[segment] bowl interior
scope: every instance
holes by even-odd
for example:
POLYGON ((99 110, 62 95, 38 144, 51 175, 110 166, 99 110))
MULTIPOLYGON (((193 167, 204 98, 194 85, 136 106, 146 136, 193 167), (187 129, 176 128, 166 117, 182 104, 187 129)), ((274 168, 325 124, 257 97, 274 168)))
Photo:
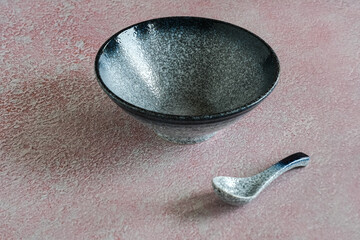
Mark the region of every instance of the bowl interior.
POLYGON ((268 45, 255 35, 239 27, 219 21, 199 18, 176 17, 151 20, 135 25, 113 36, 103 47, 99 54, 97 65, 100 80, 111 92, 124 101, 134 106, 158 113, 175 115, 190 116, 209 115, 233 110, 252 104, 268 93, 276 83, 279 71, 277 57, 268 45))

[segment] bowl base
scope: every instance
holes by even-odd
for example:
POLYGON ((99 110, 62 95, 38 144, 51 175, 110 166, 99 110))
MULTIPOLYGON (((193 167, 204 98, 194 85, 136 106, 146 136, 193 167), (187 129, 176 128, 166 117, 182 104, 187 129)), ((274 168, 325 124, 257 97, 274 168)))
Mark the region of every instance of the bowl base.
POLYGON ((209 139, 215 135, 215 133, 212 133, 200 136, 194 137, 177 137, 165 135, 159 132, 155 131, 156 134, 163 139, 170 142, 181 144, 192 144, 199 143, 205 141, 209 139))

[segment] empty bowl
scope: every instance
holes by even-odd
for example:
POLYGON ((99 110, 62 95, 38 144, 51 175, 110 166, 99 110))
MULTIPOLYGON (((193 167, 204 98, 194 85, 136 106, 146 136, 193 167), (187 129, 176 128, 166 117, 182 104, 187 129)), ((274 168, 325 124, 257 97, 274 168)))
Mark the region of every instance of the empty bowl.
POLYGON ((279 74, 279 62, 276 55, 269 45, 256 35, 242 28, 232 24, 212 19, 193 17, 168 17, 145 21, 126 28, 115 34, 103 44, 97 54, 95 62, 95 69, 99 84, 109 97, 125 111, 155 131, 158 135, 167 140, 179 143, 197 143, 210 138, 219 130, 235 121, 242 115, 252 109, 274 90, 279 74))

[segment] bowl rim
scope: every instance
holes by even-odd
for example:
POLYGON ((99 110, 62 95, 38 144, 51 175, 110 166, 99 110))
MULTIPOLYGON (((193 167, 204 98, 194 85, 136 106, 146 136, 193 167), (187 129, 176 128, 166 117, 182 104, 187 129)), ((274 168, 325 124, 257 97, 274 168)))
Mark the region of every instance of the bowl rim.
POLYGON ((280 74, 280 65, 279 60, 274 50, 260 37, 246 29, 231 23, 216 19, 192 16, 170 16, 168 17, 163 17, 150 19, 133 24, 115 33, 102 44, 96 55, 95 62, 95 73, 99 84, 109 97, 125 110, 132 114, 143 117, 150 120, 170 123, 189 124, 198 124, 216 122, 222 121, 226 119, 230 119, 249 111, 268 96, 274 89, 278 82, 280 74), (99 67, 99 60, 105 48, 109 42, 123 32, 138 25, 157 20, 161 20, 180 19, 198 19, 227 25, 241 30, 255 37, 266 46, 274 57, 276 62, 276 74, 274 74, 274 79, 271 87, 255 100, 230 110, 212 114, 196 115, 180 115, 168 114, 149 110, 135 105, 126 101, 111 91, 105 84, 100 76, 99 67))

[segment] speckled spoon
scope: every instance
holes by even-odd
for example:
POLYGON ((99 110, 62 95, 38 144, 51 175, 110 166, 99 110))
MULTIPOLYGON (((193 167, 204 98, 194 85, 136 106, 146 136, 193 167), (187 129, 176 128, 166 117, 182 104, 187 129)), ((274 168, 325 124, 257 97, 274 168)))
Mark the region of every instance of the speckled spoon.
POLYGON ((212 182, 213 187, 216 194, 225 202, 232 205, 241 205, 249 202, 253 199, 257 197, 261 191, 275 179, 283 173, 294 168, 307 166, 310 159, 308 155, 298 152, 282 160, 260 173, 251 177, 243 178, 239 178, 219 176, 214 178, 212 182))

